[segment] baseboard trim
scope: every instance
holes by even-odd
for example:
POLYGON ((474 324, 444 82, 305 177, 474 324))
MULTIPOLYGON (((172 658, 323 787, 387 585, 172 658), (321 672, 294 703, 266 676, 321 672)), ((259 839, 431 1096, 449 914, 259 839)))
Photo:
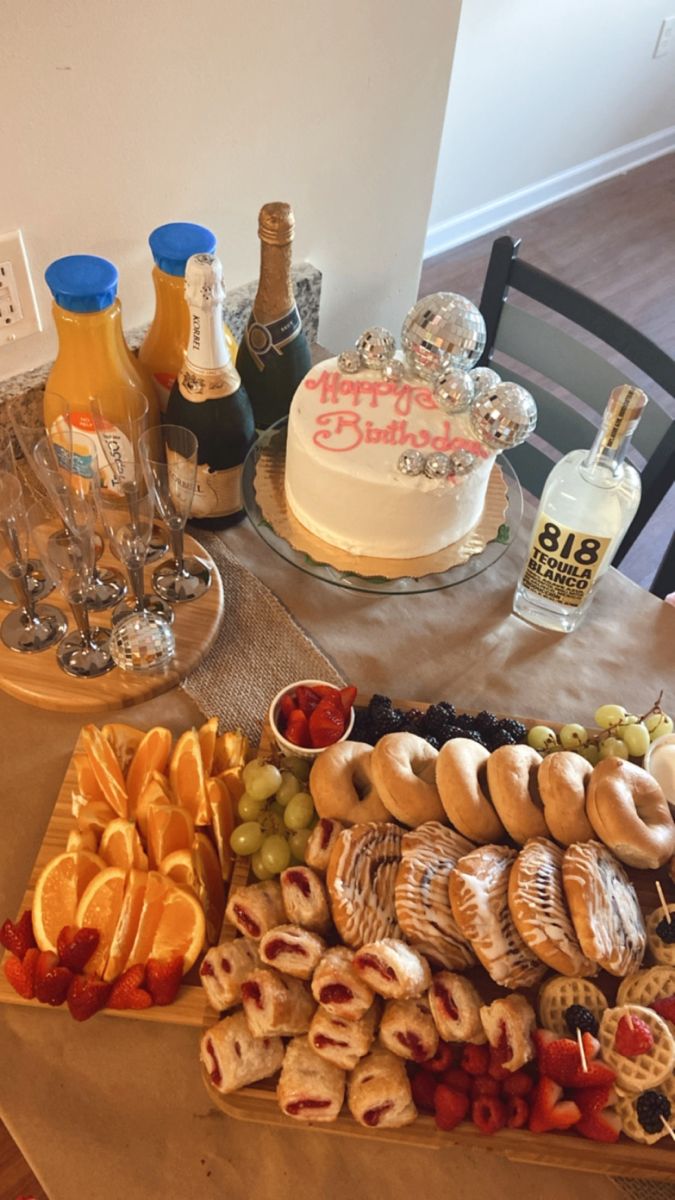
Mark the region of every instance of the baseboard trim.
POLYGON ((666 154, 675 151, 675 125, 628 144, 485 205, 429 227, 425 241, 424 259, 432 257, 494 230, 518 218, 666 154))

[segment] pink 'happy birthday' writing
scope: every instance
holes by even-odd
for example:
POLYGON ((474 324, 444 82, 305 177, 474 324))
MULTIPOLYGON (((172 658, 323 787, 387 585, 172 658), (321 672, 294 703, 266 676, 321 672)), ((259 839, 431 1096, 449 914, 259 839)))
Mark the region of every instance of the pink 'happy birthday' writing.
POLYGON ((404 417, 409 415, 414 406, 428 410, 438 409, 432 392, 428 387, 404 385, 397 382, 378 379, 368 380, 343 375, 338 371, 331 372, 324 370, 318 378, 308 377, 305 382, 307 389, 320 389, 321 393, 319 399, 321 404, 346 404, 350 402, 353 408, 360 407, 362 403, 367 403, 370 408, 378 408, 382 397, 395 397, 393 404, 386 407, 393 409, 397 416, 404 417))
POLYGON ((316 419, 317 429, 312 440, 319 448, 333 452, 350 452, 362 444, 382 444, 448 453, 458 449, 465 449, 482 458, 489 457, 489 450, 478 442, 470 439, 451 435, 449 422, 445 419, 441 433, 426 429, 410 430, 405 419, 395 419, 382 426, 378 426, 354 410, 348 409, 321 413, 316 419))

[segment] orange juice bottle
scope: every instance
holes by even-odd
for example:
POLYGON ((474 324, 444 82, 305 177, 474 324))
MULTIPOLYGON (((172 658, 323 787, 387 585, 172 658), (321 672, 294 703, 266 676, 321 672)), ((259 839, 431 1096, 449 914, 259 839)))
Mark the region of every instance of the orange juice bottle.
POLYGON ((88 255, 73 255, 56 260, 46 269, 45 278, 54 299, 53 314, 59 341, 58 355, 47 380, 44 398, 44 422, 51 439, 58 443, 69 437, 84 474, 88 460, 96 461, 103 477, 108 476, 107 463, 91 413, 91 400, 97 396, 105 397, 105 417, 110 423, 109 436, 119 436, 120 457, 133 457, 128 431, 134 424, 128 400, 141 394, 147 401, 146 425, 158 424, 159 418, 157 400, 144 370, 138 366, 125 341, 122 328, 120 302, 117 296, 118 273, 116 267, 105 259, 88 255))
MULTIPOLYGON (((188 305, 185 299, 185 271, 188 258, 197 253, 214 253, 216 245, 216 236, 204 226, 183 222, 173 222, 158 227, 148 237, 155 265, 152 273, 156 299, 156 305, 154 317, 139 351, 139 360, 150 370, 161 411, 165 413, 170 391, 183 363, 184 354, 190 339, 190 322, 188 305)), ((223 322, 225 338, 233 362, 237 352, 237 343, 228 325, 223 322)))

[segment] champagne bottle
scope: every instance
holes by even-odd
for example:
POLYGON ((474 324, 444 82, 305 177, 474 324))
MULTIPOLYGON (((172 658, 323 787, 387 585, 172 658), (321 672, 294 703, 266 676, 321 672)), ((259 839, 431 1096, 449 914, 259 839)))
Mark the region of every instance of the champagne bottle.
POLYGON ((257 429, 264 429, 287 414, 296 388, 311 366, 311 355, 293 293, 291 274, 291 246, 294 234, 294 218, 290 204, 276 202, 264 205, 260 211, 258 231, 261 244, 260 277, 252 312, 237 354, 237 368, 250 398, 257 429))
POLYGON ((236 523, 244 516, 241 492, 242 463, 255 438, 253 415, 248 397, 230 357, 223 331, 223 303, 225 298, 221 263, 214 254, 199 252, 188 259, 185 276, 185 294, 190 314, 190 334, 183 364, 171 389, 165 418, 167 422, 188 427, 198 438, 198 470, 191 519, 198 526, 221 529, 236 523))

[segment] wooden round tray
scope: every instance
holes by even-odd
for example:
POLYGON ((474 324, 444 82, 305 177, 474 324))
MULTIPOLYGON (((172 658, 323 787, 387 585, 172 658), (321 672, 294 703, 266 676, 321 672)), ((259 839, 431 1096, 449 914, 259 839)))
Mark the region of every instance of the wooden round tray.
MULTIPOLYGON (((196 540, 185 534, 185 553, 197 556, 207 563, 212 573, 212 582, 207 592, 197 600, 176 605, 173 627, 176 645, 175 657, 167 667, 155 671, 125 672, 116 668, 100 678, 89 680, 77 679, 66 674, 58 666, 55 647, 38 654, 23 654, 10 650, 0 641, 0 689, 25 702, 45 709, 75 712, 98 712, 135 705, 173 688, 196 667, 213 645, 222 619, 224 608, 223 584, 218 569, 208 553, 196 540)), ((47 602, 63 609, 69 620, 69 632, 74 628, 73 618, 58 591, 53 591, 47 602)), ((92 623, 106 627, 110 626, 110 611, 92 614, 92 623)), ((100 565, 120 568, 120 563, 105 550, 100 565)), ((146 590, 151 591, 151 577, 156 564, 151 564, 146 570, 146 590)), ((7 610, 2 609, 0 621, 7 610)))

